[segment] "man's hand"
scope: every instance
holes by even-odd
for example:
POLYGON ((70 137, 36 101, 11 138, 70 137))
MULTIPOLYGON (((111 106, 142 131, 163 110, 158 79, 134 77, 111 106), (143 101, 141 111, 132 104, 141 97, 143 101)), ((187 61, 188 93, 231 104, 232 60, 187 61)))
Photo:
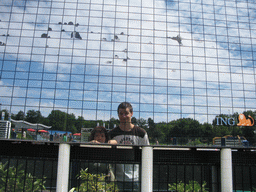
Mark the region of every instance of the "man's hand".
POLYGON ((108 144, 117 144, 117 141, 115 140, 110 140, 109 139, 108 144))

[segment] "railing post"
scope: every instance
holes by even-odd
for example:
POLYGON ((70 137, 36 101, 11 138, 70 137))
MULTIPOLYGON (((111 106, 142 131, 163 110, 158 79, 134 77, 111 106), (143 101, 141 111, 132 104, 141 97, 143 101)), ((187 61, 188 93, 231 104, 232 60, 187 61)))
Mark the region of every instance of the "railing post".
POLYGON ((233 186, 232 169, 232 152, 230 148, 225 148, 221 149, 221 183, 221 191, 224 192, 233 192, 233 186))
POLYGON ((59 146, 58 162, 57 179, 57 192, 68 192, 68 185, 69 173, 70 155, 70 145, 68 144, 61 143, 59 146))
POLYGON ((218 192, 219 191, 218 186, 218 176, 217 167, 216 166, 212 166, 211 169, 212 171, 212 175, 211 173, 212 177, 212 181, 211 179, 212 183, 211 185, 212 191, 213 192, 218 192))
POLYGON ((143 146, 142 149, 142 166, 141 183, 141 192, 152 192, 153 190, 153 147, 147 146, 143 146))

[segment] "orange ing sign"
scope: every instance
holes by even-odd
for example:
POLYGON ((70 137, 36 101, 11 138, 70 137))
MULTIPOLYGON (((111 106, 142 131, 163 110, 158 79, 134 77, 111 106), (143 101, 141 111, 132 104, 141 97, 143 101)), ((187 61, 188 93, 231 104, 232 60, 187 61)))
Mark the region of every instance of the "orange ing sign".
POLYGON ((231 125, 235 126, 233 125, 242 126, 253 126, 254 124, 254 119, 249 115, 247 120, 246 117, 244 114, 240 114, 238 117, 238 121, 239 121, 236 125, 236 123, 234 118, 227 118, 217 117, 217 121, 216 125, 231 125))

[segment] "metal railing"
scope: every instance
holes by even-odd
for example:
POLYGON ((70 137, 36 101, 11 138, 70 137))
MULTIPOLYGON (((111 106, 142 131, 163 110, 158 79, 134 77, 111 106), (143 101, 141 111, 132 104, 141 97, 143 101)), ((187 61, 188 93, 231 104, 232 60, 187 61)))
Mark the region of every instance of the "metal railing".
POLYGON ((251 148, 238 148, 234 149, 226 148, 202 148, 192 147, 188 148, 182 147, 150 146, 146 149, 142 146, 122 146, 100 145, 73 143, 62 144, 55 142, 41 142, 18 140, 0 140, 2 149, 0 155, 0 170, 1 172, 0 191, 40 191, 45 192, 66 191, 58 188, 58 180, 64 178, 67 172, 67 190, 82 191, 92 191, 93 184, 97 183, 95 191, 113 191, 123 191, 118 182, 118 175, 116 167, 120 165, 132 165, 134 174, 135 166, 139 166, 139 181, 133 180, 129 183, 132 186, 130 191, 140 191, 134 189, 138 183, 139 189, 143 187, 143 182, 147 184, 147 189, 144 188, 143 192, 150 191, 180 191, 179 188, 186 188, 191 187, 195 189, 199 187, 201 191, 206 191, 217 192, 221 191, 223 186, 228 186, 228 184, 223 182, 226 178, 223 170, 227 169, 230 165, 223 162, 226 157, 230 158, 232 167, 231 171, 232 186, 235 191, 255 191, 256 185, 256 156, 255 149, 251 148), (65 154, 61 148, 64 145, 69 147, 69 155, 65 154), (65 164, 61 169, 60 162, 61 158, 65 164), (226 149, 230 150, 230 154, 225 152, 226 149), (150 153, 152 147, 152 157, 150 153), (69 158, 68 162, 64 158, 69 158), (85 176, 83 179, 81 175, 85 176))

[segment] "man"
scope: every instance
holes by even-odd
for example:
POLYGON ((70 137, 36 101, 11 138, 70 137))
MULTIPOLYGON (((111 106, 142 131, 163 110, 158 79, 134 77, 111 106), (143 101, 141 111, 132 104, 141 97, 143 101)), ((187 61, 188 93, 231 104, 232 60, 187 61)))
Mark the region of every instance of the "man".
MULTIPOLYGON (((118 145, 119 144, 140 145, 149 145, 149 142, 147 132, 143 129, 133 124, 132 125, 131 119, 133 115, 133 109, 131 104, 127 102, 124 102, 119 105, 117 110, 119 119, 120 121, 120 125, 109 132, 110 139, 112 140, 116 140, 118 145)), ((116 167, 116 171, 115 172, 119 191, 140 191, 139 182, 139 165, 137 164, 118 164, 114 167, 116 167)))
POLYGON ((149 145, 148 135, 147 134, 145 130, 139 127, 132 124, 131 119, 133 115, 133 109, 131 104, 127 102, 124 102, 119 105, 117 110, 119 119, 120 121, 120 125, 109 132, 110 136, 110 139, 112 139, 116 140, 118 144, 123 144, 142 145, 149 145))

